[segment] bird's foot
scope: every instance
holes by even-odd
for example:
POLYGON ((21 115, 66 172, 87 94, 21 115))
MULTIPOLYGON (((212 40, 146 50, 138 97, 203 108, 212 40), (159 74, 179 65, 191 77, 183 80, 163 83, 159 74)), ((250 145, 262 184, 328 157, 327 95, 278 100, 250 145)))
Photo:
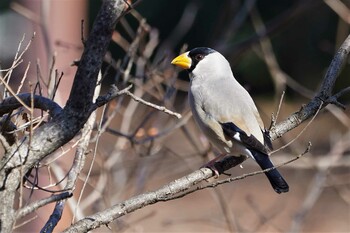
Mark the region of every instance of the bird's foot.
POLYGON ((216 167, 215 168, 215 164, 216 160, 215 159, 208 162, 208 163, 200 167, 201 168, 206 168, 210 169, 213 173, 214 174, 214 178, 216 179, 218 178, 220 174, 216 167))
MULTIPOLYGON (((226 156, 226 154, 222 154, 218 156, 211 160, 200 168, 209 168, 214 174, 214 178, 216 179, 218 178, 220 174, 219 170, 215 167, 215 163, 220 160, 226 156)), ((223 174, 227 175, 226 173, 222 172, 220 173, 223 174)))

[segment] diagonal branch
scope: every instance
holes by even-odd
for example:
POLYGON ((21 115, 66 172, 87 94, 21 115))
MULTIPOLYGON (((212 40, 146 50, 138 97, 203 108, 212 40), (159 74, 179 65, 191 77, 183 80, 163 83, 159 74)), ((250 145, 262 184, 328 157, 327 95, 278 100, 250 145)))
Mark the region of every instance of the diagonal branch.
POLYGON ((304 155, 309 151, 311 144, 309 143, 308 147, 303 153, 288 161, 273 168, 267 169, 220 181, 213 184, 202 186, 192 189, 196 185, 202 181, 213 176, 213 172, 207 168, 203 168, 165 185, 157 190, 139 195, 117 204, 105 210, 89 216, 77 222, 63 232, 65 233, 82 232, 87 232, 107 224, 115 219, 116 219, 143 207, 154 204, 158 202, 173 200, 187 195, 196 191, 208 188, 212 188, 222 184, 245 178, 249 176, 257 175, 295 161, 304 155))
POLYGON ((66 199, 72 196, 73 195, 72 192, 64 192, 62 193, 53 195, 47 198, 39 200, 28 205, 18 210, 17 210, 15 215, 17 219, 19 219, 27 215, 28 214, 33 212, 41 207, 42 207, 48 204, 66 199))
POLYGON ((192 187, 196 184, 200 182, 213 176, 212 171, 206 168, 203 168, 163 186, 156 191, 145 193, 131 198, 125 201, 111 207, 105 210, 89 216, 77 222, 63 232, 67 233, 80 232, 87 232, 90 230, 95 229, 112 221, 118 218, 136 210, 144 207, 151 204, 166 200, 167 197, 171 196, 175 193, 182 192, 192 187))
MULTIPOLYGON (((279 123, 274 127, 270 128, 270 136, 272 140, 274 140, 280 137, 287 132, 293 129, 299 125, 303 122, 314 116, 323 103, 322 109, 330 103, 336 103, 332 95, 334 85, 338 77, 340 72, 346 61, 350 50, 350 34, 345 40, 334 57, 321 84, 320 88, 313 99, 309 103, 302 107, 299 111, 292 114, 285 120, 279 123)), ((348 89, 343 89, 346 90, 339 93, 344 94, 348 92, 348 89)), ((341 96, 339 94, 335 94, 337 98, 341 96)))

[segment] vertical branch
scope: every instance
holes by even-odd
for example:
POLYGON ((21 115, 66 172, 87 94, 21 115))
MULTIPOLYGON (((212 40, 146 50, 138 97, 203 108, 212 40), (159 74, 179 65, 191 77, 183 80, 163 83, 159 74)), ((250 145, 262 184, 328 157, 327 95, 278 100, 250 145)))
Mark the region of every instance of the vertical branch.
POLYGON ((102 59, 107 50, 114 28, 118 19, 125 7, 124 1, 120 0, 110 0, 108 1, 104 1, 95 21, 90 34, 85 44, 85 48, 78 66, 77 72, 75 76, 71 92, 65 108, 64 110, 69 112, 72 110, 84 113, 88 112, 90 108, 98 74, 101 68, 102 63, 102 59))
POLYGON ((347 59, 350 49, 350 35, 348 35, 348 36, 343 43, 337 52, 332 61, 328 69, 324 79, 322 81, 319 93, 315 96, 317 97, 326 100, 330 97, 331 97, 333 88, 339 74, 344 65, 347 61, 347 59))

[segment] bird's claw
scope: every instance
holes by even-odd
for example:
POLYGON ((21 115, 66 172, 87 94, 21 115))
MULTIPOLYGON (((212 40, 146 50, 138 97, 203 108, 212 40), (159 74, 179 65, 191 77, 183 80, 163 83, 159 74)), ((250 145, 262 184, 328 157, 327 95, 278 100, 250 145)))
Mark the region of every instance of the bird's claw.
POLYGON ((206 168, 210 169, 213 173, 215 179, 217 179, 218 178, 220 174, 216 167, 215 166, 215 161, 211 161, 206 164, 200 167, 202 168, 206 168))

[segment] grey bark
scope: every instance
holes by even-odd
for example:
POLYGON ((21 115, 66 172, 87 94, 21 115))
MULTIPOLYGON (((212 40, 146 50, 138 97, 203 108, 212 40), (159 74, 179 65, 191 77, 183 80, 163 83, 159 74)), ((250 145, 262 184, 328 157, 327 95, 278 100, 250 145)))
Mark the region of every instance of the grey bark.
POLYGON ((85 48, 78 66, 70 96, 64 109, 58 113, 55 112, 55 117, 35 130, 30 140, 30 145, 28 145, 29 137, 25 138, 20 145, 15 144, 10 147, 5 155, 0 162, 0 228, 1 233, 12 232, 15 220, 15 213, 14 204, 16 191, 20 184, 23 174, 27 173, 36 163, 72 139, 84 125, 91 113, 92 98, 94 93, 97 77, 113 31, 118 18, 123 12, 125 4, 123 0, 105 0, 103 3, 88 39, 85 44, 85 48))

